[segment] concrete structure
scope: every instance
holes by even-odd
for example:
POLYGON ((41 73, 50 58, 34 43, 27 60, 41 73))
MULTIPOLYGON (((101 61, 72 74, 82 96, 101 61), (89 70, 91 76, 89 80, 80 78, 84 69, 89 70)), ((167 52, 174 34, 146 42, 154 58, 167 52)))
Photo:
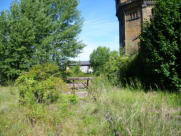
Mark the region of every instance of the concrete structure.
POLYGON ((92 73, 93 71, 93 70, 89 61, 74 61, 76 62, 71 62, 73 63, 69 64, 69 67, 67 67, 68 70, 70 66, 74 66, 80 65, 80 70, 85 73, 92 73))
POLYGON ((123 48, 126 54, 129 54, 137 51, 138 49, 139 36, 142 30, 142 27, 144 20, 149 20, 152 15, 152 10, 154 6, 154 0, 116 0, 116 16, 118 17, 120 29, 120 48, 123 48))

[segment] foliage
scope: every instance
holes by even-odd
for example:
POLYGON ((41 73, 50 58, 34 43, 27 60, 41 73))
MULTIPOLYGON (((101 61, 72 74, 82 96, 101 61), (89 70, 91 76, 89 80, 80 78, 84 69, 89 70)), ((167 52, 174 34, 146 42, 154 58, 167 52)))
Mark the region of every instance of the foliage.
POLYGON ((142 33, 141 35, 140 50, 140 54, 139 56, 142 71, 141 75, 142 79, 142 82, 148 87, 152 86, 153 87, 158 87, 163 89, 167 89, 175 91, 181 89, 181 53, 181 45, 180 47, 181 39, 181 16, 179 0, 157 0, 156 5, 153 11, 154 15, 150 22, 146 23, 142 33))
POLYGON ((99 46, 98 48, 91 53, 90 58, 90 62, 92 67, 95 74, 98 75, 102 74, 106 71, 104 71, 104 66, 105 64, 108 60, 110 55, 110 51, 109 48, 105 47, 103 47, 99 46))
POLYGON ((112 84, 117 85, 118 85, 119 79, 120 79, 119 75, 120 67, 122 62, 121 61, 121 57, 117 51, 112 51, 110 54, 110 56, 108 60, 105 64, 105 75, 112 84))
POLYGON ((20 102, 23 103, 33 104, 34 103, 51 103, 57 100, 61 92, 66 91, 67 89, 67 87, 65 83, 60 79, 59 68, 57 65, 51 64, 45 63, 47 64, 37 65, 31 68, 29 72, 22 73, 18 79, 16 80, 16 84, 18 87, 20 98, 20 102))
POLYGON ((74 104, 78 103, 78 99, 76 95, 70 94, 72 95, 68 95, 67 100, 72 104, 74 104))
POLYGON ((119 69, 119 80, 121 85, 125 87, 127 86, 128 88, 128 86, 135 89, 143 89, 144 85, 143 87, 140 81, 139 82, 140 78, 139 76, 141 71, 138 57, 137 55, 132 55, 134 56, 122 56, 120 60, 120 64, 121 62, 119 69))
POLYGON ((80 64, 79 64, 75 66, 69 66, 69 69, 66 70, 67 76, 72 77, 83 76, 84 74, 80 69, 80 64))
POLYGON ((71 57, 75 57, 80 51, 84 46, 81 42, 77 40, 77 36, 80 32, 82 23, 79 11, 77 10, 78 2, 77 0, 73 0, 69 1, 65 0, 46 0, 42 1, 38 0, 22 0, 18 1, 14 1, 11 5, 10 9, 6 11, 2 11, 0 15, 0 78, 2 83, 3 81, 1 80, 16 79, 19 74, 23 71, 28 70, 32 65, 37 64, 44 62, 48 62, 53 61, 61 65, 66 60, 71 57))
POLYGON ((123 55, 122 53, 120 54, 116 51, 110 51, 108 48, 104 47, 98 47, 97 50, 94 50, 90 57, 91 65, 93 66, 94 72, 96 75, 100 75, 108 79, 109 82, 113 85, 124 87, 128 86, 135 89, 139 89, 143 87, 139 81, 139 70, 140 71, 139 63, 138 59, 137 54, 135 54, 131 56, 123 55))
POLYGON ((105 67, 105 72, 104 74, 109 81, 110 82, 114 85, 123 87, 127 87, 128 86, 135 89, 142 89, 143 85, 142 87, 141 83, 138 84, 139 80, 139 74, 138 74, 140 70, 139 68, 138 61, 139 63, 137 55, 128 56, 126 55, 119 55, 118 52, 114 51, 112 51, 110 55, 109 59, 106 63, 104 69, 105 67))

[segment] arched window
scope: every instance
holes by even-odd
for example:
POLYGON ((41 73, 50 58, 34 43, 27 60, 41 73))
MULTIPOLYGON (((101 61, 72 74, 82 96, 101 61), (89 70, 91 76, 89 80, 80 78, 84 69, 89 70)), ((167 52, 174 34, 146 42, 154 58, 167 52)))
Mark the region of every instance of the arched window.
POLYGON ((137 15, 135 15, 137 19, 138 17, 138 12, 137 10, 135 14, 137 15))
POLYGON ((133 11, 129 13, 130 19, 130 21, 133 20, 140 18, 139 17, 138 11, 133 11))

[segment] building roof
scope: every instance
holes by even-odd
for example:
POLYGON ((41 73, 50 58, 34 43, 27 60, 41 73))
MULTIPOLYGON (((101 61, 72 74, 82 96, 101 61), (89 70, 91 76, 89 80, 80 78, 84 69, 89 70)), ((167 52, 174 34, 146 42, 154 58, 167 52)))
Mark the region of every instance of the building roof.
POLYGON ((117 11, 116 15, 118 15, 119 10, 121 9, 119 8, 122 8, 126 6, 135 2, 140 2, 144 5, 142 6, 149 5, 154 5, 155 4, 155 0, 123 0, 125 1, 120 0, 116 0, 116 13, 117 11))

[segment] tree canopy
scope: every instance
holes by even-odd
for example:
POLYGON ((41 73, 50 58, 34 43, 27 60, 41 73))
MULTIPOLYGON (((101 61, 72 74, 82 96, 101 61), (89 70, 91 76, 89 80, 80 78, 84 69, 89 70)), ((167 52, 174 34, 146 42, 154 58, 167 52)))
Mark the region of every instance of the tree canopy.
POLYGON ((91 65, 93 68, 94 73, 96 73, 97 75, 101 75, 100 74, 105 72, 104 70, 105 64, 109 59, 110 53, 110 49, 106 47, 102 47, 100 46, 92 52, 90 56, 90 61, 91 65))
POLYGON ((78 2, 77 0, 27 0, 21 0, 12 2, 10 9, 6 11, 2 11, 0 15, 0 79, 13 79, 17 77, 21 71, 29 69, 32 65, 37 64, 44 62, 48 62, 52 61, 58 64, 62 63, 63 60, 66 60, 71 57, 76 57, 81 50, 84 46, 78 39, 77 36, 81 30, 82 20, 80 16, 80 12, 77 10, 78 2))

